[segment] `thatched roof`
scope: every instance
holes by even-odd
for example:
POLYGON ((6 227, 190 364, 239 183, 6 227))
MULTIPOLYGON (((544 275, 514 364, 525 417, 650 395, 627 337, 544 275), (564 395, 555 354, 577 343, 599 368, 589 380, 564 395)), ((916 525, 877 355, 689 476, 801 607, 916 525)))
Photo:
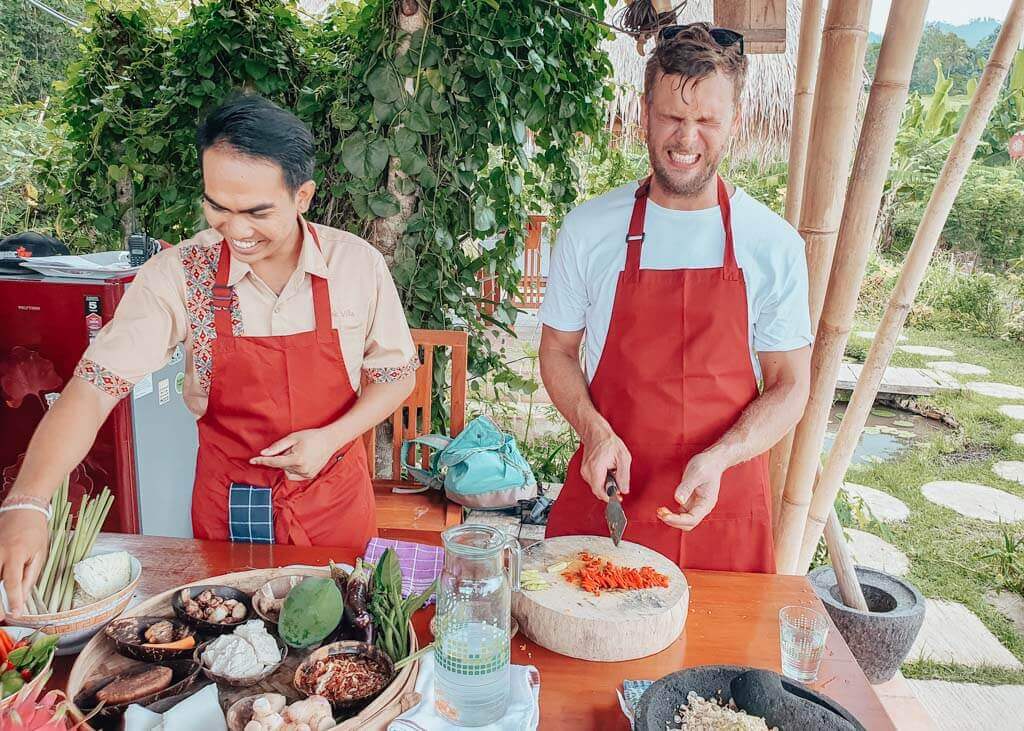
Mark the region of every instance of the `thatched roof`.
MULTIPOLYGON (((763 160, 785 157, 788 144, 801 8, 800 0, 788 0, 787 15, 787 44, 785 54, 750 54, 746 87, 742 99, 742 125, 732 153, 741 157, 763 160)), ((615 98, 609 105, 607 117, 609 128, 619 119, 627 133, 639 124, 640 96, 647 57, 638 55, 634 39, 617 33, 614 41, 606 41, 604 45, 614 68, 615 98)), ((680 14, 679 23, 704 21, 711 22, 713 17, 713 0, 690 0, 680 14)), ((653 41, 648 41, 648 52, 653 46, 653 41)), ((609 21, 616 9, 609 10, 609 21)))

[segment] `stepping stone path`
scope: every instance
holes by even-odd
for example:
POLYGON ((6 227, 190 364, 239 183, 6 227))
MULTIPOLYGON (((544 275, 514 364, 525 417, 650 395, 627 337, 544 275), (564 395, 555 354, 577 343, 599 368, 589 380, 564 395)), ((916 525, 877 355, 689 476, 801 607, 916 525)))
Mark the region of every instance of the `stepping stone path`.
POLYGON ((921 489, 925 498, 932 502, 951 509, 964 516, 992 522, 1014 522, 1024 520, 1024 499, 997 489, 983 485, 956 481, 936 481, 925 484, 921 489))
POLYGON ((964 388, 981 395, 997 398, 1012 399, 1024 399, 1024 388, 1018 386, 993 382, 969 382, 964 384, 964 388))
POLYGON ((924 356, 941 357, 951 357, 956 354, 952 351, 942 348, 930 346, 902 345, 897 348, 903 352, 924 356))
POLYGON ((1020 708, 1024 708, 1024 686, 1001 685, 991 686, 935 680, 907 680, 909 685, 934 722, 934 727, 942 731, 1006 731, 1022 729, 1020 708))
MULTIPOLYGON (((855 333, 858 337, 870 340, 873 340, 876 335, 876 331, 856 331, 855 333)), ((907 340, 907 336, 900 334, 897 339, 897 342, 904 342, 907 340)))
POLYGON ((872 515, 881 522, 900 522, 906 520, 909 516, 909 509, 902 501, 880 490, 866 486, 853 483, 845 483, 843 489, 847 495, 861 499, 869 509, 872 515))
POLYGON ((875 535, 855 529, 846 529, 850 551, 855 563, 861 565, 898 576, 905 576, 909 570, 909 560, 903 552, 875 535))
POLYGON ((1013 624, 1018 633, 1024 635, 1024 597, 1009 591, 991 591, 986 594, 986 600, 1013 624))
POLYGON ((1023 669, 1024 665, 988 630, 977 616, 962 604, 938 599, 927 599, 924 623, 910 651, 907 660, 911 661, 920 659, 971 666, 995 666, 1013 669, 1023 669))
POLYGON ((1024 485, 1024 462, 1020 461, 999 461, 994 464, 992 469, 995 474, 1004 479, 1024 485))
POLYGON ((1008 417, 1019 420, 1024 420, 1024 405, 1008 405, 1001 405, 999 408, 1000 413, 1008 417))
POLYGON ((1012 436, 1012 441, 1016 444, 1020 446, 1024 446, 1024 433, 1018 433, 1013 435, 1012 436))
POLYGON ((953 361, 936 361, 927 363, 928 368, 948 373, 960 375, 971 375, 986 376, 990 374, 989 370, 981 366, 953 361))

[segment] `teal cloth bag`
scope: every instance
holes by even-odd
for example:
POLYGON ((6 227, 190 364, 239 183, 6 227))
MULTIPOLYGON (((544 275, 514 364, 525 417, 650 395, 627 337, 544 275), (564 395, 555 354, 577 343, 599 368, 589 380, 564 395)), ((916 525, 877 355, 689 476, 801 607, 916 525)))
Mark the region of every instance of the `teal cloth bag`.
POLYGON ((443 489, 449 499, 468 508, 479 509, 498 509, 516 506, 519 500, 528 500, 537 497, 537 484, 531 468, 519 451, 512 435, 504 433, 486 416, 478 416, 454 439, 441 435, 433 434, 405 441, 402 446, 401 461, 408 475, 428 488, 443 489), (431 449, 429 470, 409 463, 409 450, 414 445, 423 445, 431 449))

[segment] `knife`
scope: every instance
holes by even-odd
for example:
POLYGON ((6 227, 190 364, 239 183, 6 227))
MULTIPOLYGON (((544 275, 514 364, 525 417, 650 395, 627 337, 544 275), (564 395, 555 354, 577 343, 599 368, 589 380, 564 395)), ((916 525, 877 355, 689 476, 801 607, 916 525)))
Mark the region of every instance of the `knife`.
POLYGON ((612 472, 608 472, 605 485, 605 489, 609 499, 606 508, 605 515, 611 537, 615 546, 619 545, 626 527, 627 521, 621 502, 619 487, 612 472))

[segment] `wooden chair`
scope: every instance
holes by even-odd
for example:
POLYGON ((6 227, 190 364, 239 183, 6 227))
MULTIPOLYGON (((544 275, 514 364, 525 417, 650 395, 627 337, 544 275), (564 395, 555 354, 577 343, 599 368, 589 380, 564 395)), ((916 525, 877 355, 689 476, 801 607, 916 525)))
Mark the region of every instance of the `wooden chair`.
POLYGON ((519 285, 520 295, 519 300, 514 303, 516 307, 526 310, 537 310, 541 305, 547 281, 542 275, 542 230, 548 216, 538 215, 530 215, 527 227, 527 232, 523 256, 523 273, 519 285))
MULTIPOLYGON (((376 467, 376 430, 370 430, 364 436, 375 493, 378 527, 381 537, 409 540, 440 545, 440 532, 462 521, 462 507, 450 502, 437 490, 412 494, 394 493, 393 488, 417 488, 419 484, 401 477, 401 446, 405 440, 431 433, 432 407, 431 390, 436 347, 450 349, 449 433, 453 437, 459 434, 465 426, 467 363, 468 359, 468 335, 465 331, 415 330, 411 332, 422 362, 415 375, 416 381, 413 392, 391 416, 392 436, 390 448, 392 477, 378 477, 376 467)), ((421 449, 418 456, 421 465, 429 466, 429 450, 421 449)))

